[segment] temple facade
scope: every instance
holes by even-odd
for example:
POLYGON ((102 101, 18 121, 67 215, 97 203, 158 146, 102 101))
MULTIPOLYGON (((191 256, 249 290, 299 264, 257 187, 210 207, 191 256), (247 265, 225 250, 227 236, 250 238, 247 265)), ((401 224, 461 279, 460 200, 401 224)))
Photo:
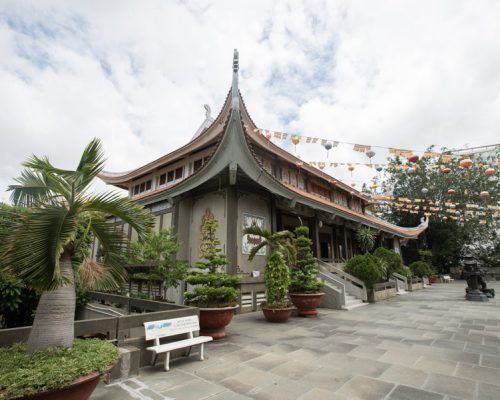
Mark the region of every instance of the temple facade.
MULTIPOLYGON (((255 293, 263 293, 263 272, 266 256, 265 250, 252 261, 248 262, 248 254, 257 239, 242 234, 243 228, 255 224, 274 231, 285 229, 291 230, 302 222, 309 225, 315 256, 326 262, 340 262, 360 253, 354 235, 359 226, 369 226, 378 232, 378 244, 400 252, 400 241, 415 238, 427 228, 426 221, 416 228, 403 228, 379 219, 369 212, 370 198, 320 170, 306 163, 274 144, 259 132, 246 107, 238 87, 238 52, 234 51, 232 87, 218 116, 212 119, 208 106, 205 120, 188 144, 166 155, 134 170, 122 173, 103 172, 100 176, 105 183, 127 190, 130 197, 150 209, 156 216, 156 230, 172 226, 182 246, 177 256, 193 266, 200 256, 200 227, 204 214, 213 214, 220 224, 218 236, 230 262, 226 272, 241 275, 243 284, 254 293, 252 301, 259 297, 255 293)), ((124 233, 134 240, 136 234, 125 224, 124 233)))

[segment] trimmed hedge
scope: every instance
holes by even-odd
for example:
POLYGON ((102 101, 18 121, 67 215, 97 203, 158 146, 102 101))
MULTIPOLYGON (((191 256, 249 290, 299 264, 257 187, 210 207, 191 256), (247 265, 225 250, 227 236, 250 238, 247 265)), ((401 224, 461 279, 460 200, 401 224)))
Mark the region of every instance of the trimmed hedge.
POLYGON ((399 270, 403 268, 403 263, 400 255, 393 250, 390 250, 382 247, 378 247, 372 254, 379 259, 383 268, 385 269, 385 278, 388 282, 394 272, 399 272, 399 270))
POLYGON ((0 400, 13 399, 66 386, 79 377, 98 371, 104 373, 119 359, 120 355, 119 349, 109 342, 97 339, 75 339, 72 348, 52 348, 44 351, 36 352, 30 355, 26 353, 26 345, 22 342, 6 348, 0 348, 0 400))
POLYGON ((416 276, 422 278, 425 276, 429 277, 434 274, 434 271, 432 267, 427 263, 423 261, 416 261, 409 265, 409 267, 415 277, 416 276))
POLYGON ((347 261, 344 271, 358 278, 363 281, 368 289, 372 289, 374 284, 379 282, 383 280, 384 274, 384 270, 381 265, 377 258, 370 254, 363 255, 358 255, 353 257, 347 261))

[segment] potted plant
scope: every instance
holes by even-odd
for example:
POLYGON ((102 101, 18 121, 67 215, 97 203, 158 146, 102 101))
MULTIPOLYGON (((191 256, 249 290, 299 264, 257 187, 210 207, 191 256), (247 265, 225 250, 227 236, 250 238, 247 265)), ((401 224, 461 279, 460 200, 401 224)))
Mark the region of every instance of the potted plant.
POLYGON ((295 259, 295 264, 290 272, 291 283, 289 289, 291 301, 297 307, 299 316, 317 316, 317 310, 324 295, 320 290, 323 286, 323 282, 318 280, 318 269, 315 257, 313 255, 311 249, 312 241, 309 237, 309 227, 301 225, 294 230, 296 237, 294 242, 296 254, 295 259))
POLYGON ((236 302, 240 293, 236 288, 240 281, 239 277, 229 275, 223 270, 228 263, 226 255, 222 254, 219 239, 215 236, 218 228, 218 222, 208 209, 202 221, 201 231, 202 235, 201 242, 201 255, 203 260, 196 263, 198 271, 194 270, 190 272, 187 278, 187 282, 192 285, 202 285, 185 294, 185 303, 200 308, 200 335, 212 336, 213 340, 219 340, 227 336, 225 328, 231 321, 235 310, 238 306, 236 302))
MULTIPOLYGON (((13 210, 0 209, 0 213, 7 213, 6 218, 14 221, 8 230, 0 230, 0 266, 32 287, 42 293, 36 311, 34 320, 24 352, 36 359, 38 353, 47 350, 45 362, 50 363, 52 353, 68 351, 73 347, 76 297, 75 292, 75 272, 80 276, 93 277, 86 282, 90 287, 102 290, 118 288, 123 279, 124 250, 129 242, 116 226, 106 221, 106 216, 116 216, 133 228, 141 239, 152 228, 154 221, 149 211, 118 194, 108 193, 93 195, 88 193, 88 189, 94 179, 103 170, 104 161, 100 140, 94 138, 84 151, 75 171, 55 168, 47 158, 32 157, 24 163, 25 169, 15 184, 8 187, 12 192, 12 200, 15 205, 30 207, 21 215, 13 210), (98 263, 89 257, 89 236, 98 238, 103 258, 98 263)), ((93 365, 91 361, 101 356, 90 349, 81 356, 80 364, 93 365)), ((67 381, 90 372, 102 372, 100 368, 90 368, 83 370, 75 370, 76 375, 67 381)), ((105 363, 109 363, 118 359, 117 355, 105 363)), ((35 390, 45 391, 47 387, 41 387, 35 390)), ((22 384, 28 383, 21 379, 22 384)))
POLYGON ((244 230, 243 234, 253 235, 261 237, 261 242, 252 248, 248 260, 252 261, 262 247, 269 246, 269 254, 267 258, 264 275, 266 290, 266 302, 260 306, 266 319, 271 322, 286 322, 289 318, 293 310, 293 308, 288 298, 290 279, 289 269, 286 263, 285 258, 289 261, 293 260, 294 248, 291 242, 293 234, 286 230, 272 234, 269 230, 254 225, 244 230))

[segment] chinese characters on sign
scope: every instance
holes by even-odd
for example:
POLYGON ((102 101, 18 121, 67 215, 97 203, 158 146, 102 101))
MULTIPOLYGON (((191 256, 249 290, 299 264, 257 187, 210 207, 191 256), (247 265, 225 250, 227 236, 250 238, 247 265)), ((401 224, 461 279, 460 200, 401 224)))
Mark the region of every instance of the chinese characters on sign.
MULTIPOLYGON (((242 254, 248 255, 254 246, 260 244, 263 239, 261 237, 253 235, 243 235, 242 240, 242 254)), ((249 214, 243 214, 243 229, 248 228, 255 224, 257 227, 264 228, 264 219, 265 218, 249 214)), ((262 247, 256 254, 264 256, 268 253, 266 247, 262 247)))

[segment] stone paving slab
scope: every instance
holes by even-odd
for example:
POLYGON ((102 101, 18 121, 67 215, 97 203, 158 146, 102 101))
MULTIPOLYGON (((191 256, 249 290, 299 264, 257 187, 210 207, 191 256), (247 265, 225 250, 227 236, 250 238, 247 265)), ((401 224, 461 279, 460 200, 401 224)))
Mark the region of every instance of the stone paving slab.
MULTIPOLYGON (((206 348, 206 361, 200 362, 194 357, 171 361, 171 371, 165 372, 161 361, 154 367, 141 368, 140 376, 108 385, 100 384, 90 400, 185 400, 196 399, 219 400, 267 399, 334 400, 342 399, 425 400, 479 400, 500 399, 500 302, 495 299, 487 303, 473 303, 464 301, 465 281, 456 281, 451 284, 436 284, 429 288, 349 311, 341 311, 321 309, 318 317, 313 319, 295 317, 285 324, 270 324, 265 321, 260 312, 236 316, 228 329, 230 336, 223 341, 207 343, 206 348)), ((500 293, 500 282, 491 285, 500 293)))

